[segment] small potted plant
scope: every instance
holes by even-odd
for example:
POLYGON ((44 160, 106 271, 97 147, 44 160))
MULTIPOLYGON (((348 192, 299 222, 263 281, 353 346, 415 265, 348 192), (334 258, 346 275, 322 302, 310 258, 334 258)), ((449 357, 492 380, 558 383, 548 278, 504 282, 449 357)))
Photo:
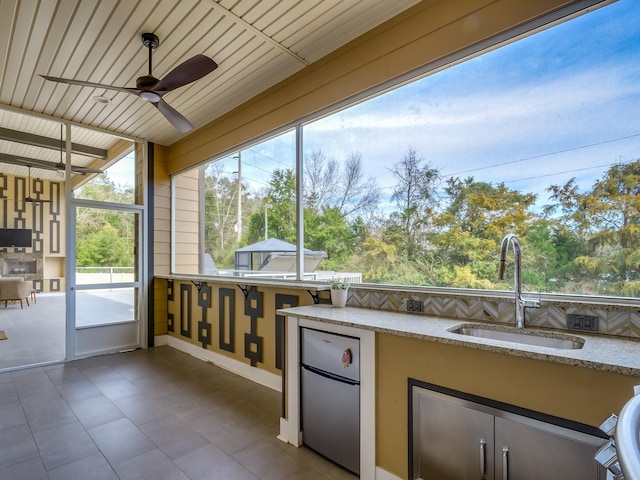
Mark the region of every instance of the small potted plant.
POLYGON ((348 289, 350 285, 348 281, 342 277, 333 278, 330 282, 330 289, 332 305, 335 307, 345 307, 347 299, 348 289))

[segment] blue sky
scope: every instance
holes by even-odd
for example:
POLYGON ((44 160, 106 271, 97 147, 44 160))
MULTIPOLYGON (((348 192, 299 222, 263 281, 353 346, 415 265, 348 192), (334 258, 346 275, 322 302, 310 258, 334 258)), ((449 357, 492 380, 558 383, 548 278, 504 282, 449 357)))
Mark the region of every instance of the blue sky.
MULTIPOLYGON (((341 161, 354 151, 361 154, 367 173, 376 177, 385 194, 390 194, 394 181, 388 168, 401 159, 410 146, 445 176, 473 177, 477 180, 495 183, 504 182, 510 188, 538 194, 540 206, 547 202, 549 184, 563 184, 574 176, 582 190, 588 189, 610 164, 638 159, 640 154, 640 4, 637 0, 622 0, 616 3, 457 65, 313 123, 305 128, 304 145, 306 154, 319 149, 328 157, 341 161)), ((253 189, 266 185, 271 169, 294 165, 293 134, 243 151, 243 178, 253 189)), ((225 170, 236 171, 234 159, 225 170)))

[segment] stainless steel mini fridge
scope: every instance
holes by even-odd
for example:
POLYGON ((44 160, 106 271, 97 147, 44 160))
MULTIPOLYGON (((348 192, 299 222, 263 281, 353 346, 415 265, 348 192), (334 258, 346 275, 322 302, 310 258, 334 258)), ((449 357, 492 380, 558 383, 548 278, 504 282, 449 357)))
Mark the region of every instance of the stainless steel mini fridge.
POLYGON ((359 474, 360 468, 360 359, 359 340, 360 339, 301 327, 301 415, 303 438, 303 443, 324 456, 353 472, 359 474))

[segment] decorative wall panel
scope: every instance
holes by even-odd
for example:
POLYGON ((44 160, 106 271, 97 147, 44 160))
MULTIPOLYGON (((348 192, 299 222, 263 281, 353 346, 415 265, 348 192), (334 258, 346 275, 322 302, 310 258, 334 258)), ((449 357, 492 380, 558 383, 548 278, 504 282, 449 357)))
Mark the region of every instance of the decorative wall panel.
POLYGON ((244 305, 245 315, 250 316, 250 332, 244 334, 245 357, 249 359, 253 367, 257 366, 257 363, 263 361, 263 338, 257 334, 257 322, 259 317, 263 317, 263 293, 257 291, 257 287, 253 286, 246 291, 244 305))
POLYGON ((201 308, 201 318, 198 322, 198 341, 201 343, 202 347, 206 349, 208 345, 212 345, 211 334, 211 325, 207 320, 207 311, 211 306, 211 288, 206 283, 197 285, 198 293, 198 304, 201 308))
MULTIPOLYGON (((282 371, 284 371, 286 346, 286 339, 285 316, 283 315, 276 314, 275 321, 276 354, 275 363, 276 368, 282 371)), ((299 299, 297 295, 275 294, 275 306, 276 310, 283 308, 295 307, 299 305, 299 299)))
POLYGON ((191 334, 192 316, 191 312, 192 296, 191 284, 181 283, 180 286, 179 302, 180 320, 180 334, 184 337, 191 338, 191 334))
POLYGON ((12 176, 0 173, 0 228, 23 228, 32 230, 32 247, 22 248, 0 247, 2 258, 9 261, 29 256, 37 259, 37 273, 24 276, 25 280, 33 282, 33 287, 38 291, 59 291, 65 284, 61 282, 65 271, 59 267, 64 261, 64 215, 63 211, 64 199, 63 183, 31 177, 30 182, 28 177, 12 176), (24 200, 27 195, 47 202, 28 202, 24 200), (44 265, 51 261, 50 268, 44 265))
POLYGON ((235 289, 221 288, 219 290, 219 313, 218 317, 219 329, 219 348, 229 352, 235 352, 235 289))
POLYGON ((174 301, 174 283, 172 280, 168 280, 167 283, 167 326, 168 332, 174 332, 174 326, 175 322, 174 315, 170 310, 169 303, 174 301))

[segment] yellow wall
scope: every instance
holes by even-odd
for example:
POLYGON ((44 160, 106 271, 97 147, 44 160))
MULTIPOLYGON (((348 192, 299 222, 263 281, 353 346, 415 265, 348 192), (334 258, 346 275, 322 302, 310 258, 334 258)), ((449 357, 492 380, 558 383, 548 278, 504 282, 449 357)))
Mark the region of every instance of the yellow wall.
POLYGON ((252 139, 302 118, 430 63, 572 2, 565 0, 445 0, 425 0, 415 6, 308 67, 169 147, 167 171, 171 174, 178 172, 252 139))
POLYGON ((633 386, 640 383, 637 377, 630 377, 586 368, 570 366, 453 346, 385 334, 377 334, 376 391, 377 465, 403 478, 408 476, 408 377, 487 398, 590 425, 597 426, 613 412, 619 412, 624 403, 633 395, 633 386))

